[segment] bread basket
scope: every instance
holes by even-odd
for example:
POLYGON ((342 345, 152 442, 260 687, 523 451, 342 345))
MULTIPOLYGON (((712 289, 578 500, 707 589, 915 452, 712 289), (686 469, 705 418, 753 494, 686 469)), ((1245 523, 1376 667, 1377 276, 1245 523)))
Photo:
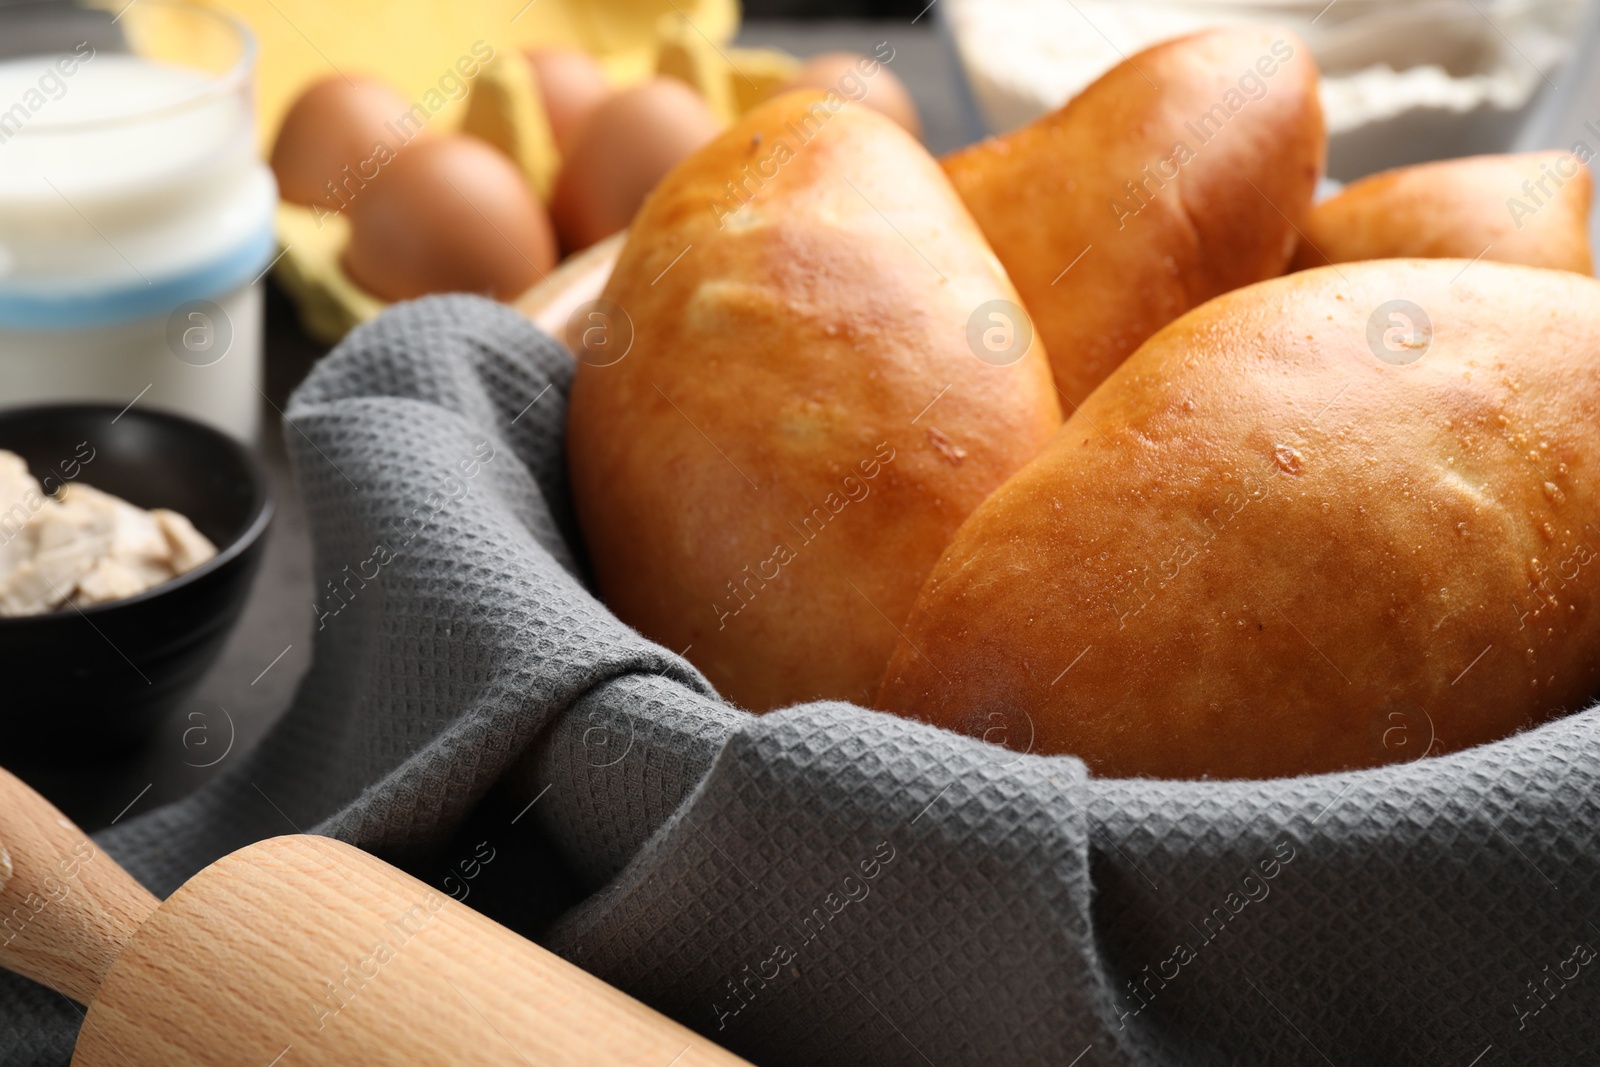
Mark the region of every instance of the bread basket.
MULTIPOLYGON (((573 357, 519 313, 472 297, 441 297, 401 305, 354 332, 306 381, 289 407, 291 456, 314 534, 319 592, 314 665, 287 717, 258 749, 195 797, 97 835, 103 846, 160 894, 233 847, 296 828, 342 838, 404 867, 756 1063, 924 1063, 1471 1062, 1480 1055, 1558 1064, 1600 1041, 1593 902, 1600 897, 1600 715, 1591 710, 1471 751, 1373 770, 1275 781, 1188 782, 1092 779, 1078 759, 1029 756, 840 703, 810 704, 755 718, 722 702, 686 660, 624 628, 587 589, 565 486, 562 421, 573 357), (505 858, 481 870, 459 863, 483 840, 505 858)), ((14 982, 1 993, 14 1049, 62 1049, 78 1020, 66 1003, 14 982)))

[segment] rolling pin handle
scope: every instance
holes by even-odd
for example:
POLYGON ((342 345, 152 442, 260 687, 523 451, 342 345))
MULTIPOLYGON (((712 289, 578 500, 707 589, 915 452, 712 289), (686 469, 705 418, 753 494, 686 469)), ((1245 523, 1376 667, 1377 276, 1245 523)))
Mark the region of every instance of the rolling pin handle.
POLYGON ((160 903, 52 804, 6 770, 0 769, 0 965, 88 1005, 123 947, 160 903))

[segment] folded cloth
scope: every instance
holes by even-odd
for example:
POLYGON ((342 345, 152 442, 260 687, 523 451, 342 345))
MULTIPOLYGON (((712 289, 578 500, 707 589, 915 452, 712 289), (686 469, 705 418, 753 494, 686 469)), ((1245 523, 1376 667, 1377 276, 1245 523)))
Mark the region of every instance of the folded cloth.
MULTIPOLYGON (((839 703, 815 703, 756 718, 722 703, 688 662, 624 627, 589 592, 565 482, 564 417, 571 357, 511 310, 458 295, 401 304, 351 334, 310 376, 289 405, 287 442, 316 543, 315 661, 285 718, 257 748, 193 796, 95 836, 158 895, 233 848, 294 829, 342 838, 403 866, 759 1064, 1182 1064, 1589 1063, 1600 1046, 1600 710, 1586 711, 1476 750, 1368 771, 1270 782, 1094 780, 1077 759, 1030 756, 839 703)), ((65 1064, 81 1014, 62 998, 9 975, 0 985, 0 1064, 65 1064)))

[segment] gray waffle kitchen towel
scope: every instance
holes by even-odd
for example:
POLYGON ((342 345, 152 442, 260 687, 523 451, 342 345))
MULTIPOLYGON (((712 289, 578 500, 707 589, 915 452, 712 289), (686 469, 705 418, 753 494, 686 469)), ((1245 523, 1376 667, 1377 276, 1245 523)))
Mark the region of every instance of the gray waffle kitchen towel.
MULTIPOLYGON (((477 298, 445 297, 398 306, 356 331, 307 379, 288 410, 287 442, 315 535, 320 594, 314 663, 285 719, 257 749, 198 794, 97 835, 103 846, 160 895, 232 848, 295 828, 342 838, 400 864, 759 1064, 1559 1064, 1600 1063, 1600 711, 1586 711, 1478 750, 1370 771, 1272 782, 1092 780, 1078 760, 1025 755, 846 705, 819 702, 756 718, 723 704, 689 663, 622 626, 589 592, 564 480, 563 427, 571 357, 514 312, 477 298)), ((65 1064, 80 1016, 64 999, 11 977, 0 985, 0 1063, 65 1064)))

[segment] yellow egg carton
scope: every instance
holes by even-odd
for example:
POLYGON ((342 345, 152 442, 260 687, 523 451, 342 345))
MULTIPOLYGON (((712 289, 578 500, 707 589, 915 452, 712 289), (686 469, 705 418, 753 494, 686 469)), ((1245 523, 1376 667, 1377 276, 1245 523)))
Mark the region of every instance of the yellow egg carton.
MULTIPOLYGON (((798 70, 799 61, 781 52, 730 46, 740 21, 738 0, 467 0, 445 4, 427 0, 202 0, 245 21, 258 38, 257 103, 261 150, 266 156, 287 109, 309 84, 331 75, 370 76, 386 82, 427 112, 429 127, 468 132, 498 146, 515 161, 540 199, 547 201, 561 162, 526 51, 542 47, 579 47, 596 58, 612 87, 621 88, 659 74, 678 77, 696 88, 725 125, 798 70)), ((386 305, 356 285, 338 263, 350 233, 343 215, 281 202, 276 216, 280 253, 273 272, 296 304, 307 332, 331 344, 386 305)))

